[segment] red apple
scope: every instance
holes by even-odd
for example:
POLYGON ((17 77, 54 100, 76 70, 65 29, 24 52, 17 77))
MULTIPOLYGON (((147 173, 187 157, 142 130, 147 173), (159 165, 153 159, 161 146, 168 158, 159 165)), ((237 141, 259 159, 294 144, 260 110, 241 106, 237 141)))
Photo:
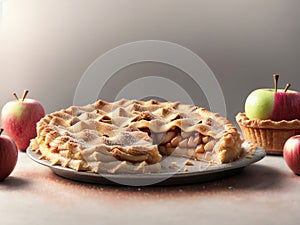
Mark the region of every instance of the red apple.
POLYGON ((296 135, 291 137, 285 142, 283 150, 283 154, 285 161, 290 169, 295 173, 295 174, 300 175, 300 135, 296 135))
POLYGON ((16 145, 13 140, 9 137, 5 135, 1 135, 3 131, 3 129, 1 129, 0 132, 0 181, 4 180, 5 178, 9 176, 15 167, 17 161, 18 155, 18 151, 16 145))
POLYGON ((287 85, 285 89, 277 89, 278 75, 275 74, 274 77, 275 89, 266 88, 262 89, 258 89, 252 92, 248 97, 245 103, 245 108, 246 116, 250 119, 270 119, 274 121, 287 120, 300 119, 300 93, 296 91, 287 90, 290 86, 290 84, 287 85))
POLYGON ((2 125, 4 129, 6 134, 14 140, 17 146, 20 151, 25 151, 29 144, 31 139, 37 136, 36 129, 36 124, 43 116, 44 118, 45 112, 43 106, 37 101, 33 99, 26 99, 26 95, 28 94, 28 90, 25 90, 24 94, 22 99, 19 99, 15 93, 14 94, 16 100, 8 102, 2 109, 1 117, 2 125))
POLYGON ((295 91, 289 91, 291 92, 286 91, 289 86, 289 83, 284 91, 282 92, 276 92, 274 96, 274 102, 273 111, 271 116, 270 119, 275 121, 286 120, 300 119, 300 93, 295 91))

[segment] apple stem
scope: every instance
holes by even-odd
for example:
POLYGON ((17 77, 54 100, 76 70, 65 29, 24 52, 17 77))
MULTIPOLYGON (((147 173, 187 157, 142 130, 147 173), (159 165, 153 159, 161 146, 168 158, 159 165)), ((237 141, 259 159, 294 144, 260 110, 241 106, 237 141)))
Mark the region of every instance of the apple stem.
POLYGON ((24 90, 23 96, 22 99, 22 103, 24 101, 29 91, 28 90, 24 90))
POLYGON ((284 91, 285 92, 287 92, 288 88, 292 85, 289 83, 287 84, 286 85, 284 91))
POLYGON ((0 137, 3 132, 4 130, 2 127, 0 130, 0 137))
POLYGON ((18 102, 19 100, 19 99, 16 93, 14 91, 13 95, 17 100, 18 102))
POLYGON ((278 74, 274 74, 273 76, 274 82, 275 94, 277 91, 278 87, 278 83, 279 75, 278 74))

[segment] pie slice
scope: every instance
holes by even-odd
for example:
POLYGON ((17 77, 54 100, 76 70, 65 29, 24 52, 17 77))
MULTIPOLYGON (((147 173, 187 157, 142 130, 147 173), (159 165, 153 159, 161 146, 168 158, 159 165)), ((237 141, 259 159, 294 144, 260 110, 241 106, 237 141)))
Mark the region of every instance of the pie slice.
POLYGON ((82 107, 74 106, 47 115, 37 123, 37 137, 31 140, 31 149, 41 155, 41 159, 49 160, 54 165, 59 165, 77 170, 86 171, 115 173, 119 172, 134 173, 160 172, 162 156, 171 156, 185 157, 196 160, 218 164, 231 162, 239 158, 243 151, 241 146, 242 141, 236 127, 226 119, 215 113, 210 112, 204 108, 183 104, 179 102, 159 102, 154 100, 142 101, 122 99, 122 100, 110 103, 102 100, 82 107))

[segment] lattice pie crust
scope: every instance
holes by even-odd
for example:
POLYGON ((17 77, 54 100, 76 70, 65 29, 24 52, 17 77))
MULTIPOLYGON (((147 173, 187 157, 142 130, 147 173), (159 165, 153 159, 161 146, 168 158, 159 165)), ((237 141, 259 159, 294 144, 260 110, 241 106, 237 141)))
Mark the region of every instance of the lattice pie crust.
POLYGON ((54 166, 56 164, 76 170, 86 171, 115 173, 119 172, 132 173, 138 173, 159 172, 161 168, 160 162, 163 156, 171 156, 185 157, 196 160, 219 164, 234 161, 242 155, 242 141, 236 127, 224 118, 203 108, 176 102, 159 102, 154 100, 146 101, 128 100, 124 99, 111 103, 101 100, 96 101, 95 103, 80 107, 74 106, 47 115, 37 123, 37 137, 31 140, 31 149, 41 155, 41 159, 49 160, 54 166))

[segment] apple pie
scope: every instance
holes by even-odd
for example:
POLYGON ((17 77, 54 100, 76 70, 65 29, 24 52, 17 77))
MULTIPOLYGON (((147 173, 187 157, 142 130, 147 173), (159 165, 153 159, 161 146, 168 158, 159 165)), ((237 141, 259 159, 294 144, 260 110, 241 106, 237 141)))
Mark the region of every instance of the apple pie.
POLYGON ((155 100, 143 101, 123 99, 112 103, 101 100, 85 106, 73 106, 47 115, 37 123, 37 137, 31 140, 30 146, 34 152, 41 155, 41 159, 49 160, 54 165, 59 165, 76 170, 85 171, 115 173, 119 172, 132 173, 139 173, 160 172, 162 157, 172 156, 180 157, 217 164, 227 163, 239 159, 243 151, 241 146, 242 141, 236 127, 226 119, 217 114, 200 107, 183 104, 179 102, 159 102, 155 100))

